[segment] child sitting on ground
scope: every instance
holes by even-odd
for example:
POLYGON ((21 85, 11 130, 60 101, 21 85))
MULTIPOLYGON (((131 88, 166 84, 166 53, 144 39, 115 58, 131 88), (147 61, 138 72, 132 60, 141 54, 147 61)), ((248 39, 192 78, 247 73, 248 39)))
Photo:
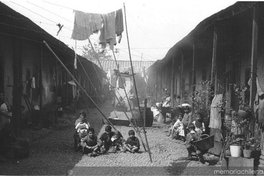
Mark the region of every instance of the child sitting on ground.
POLYGON ((195 125, 195 130, 198 134, 199 135, 203 134, 205 131, 205 126, 203 121, 202 120, 202 113, 198 112, 197 114, 196 112, 196 119, 197 120, 193 121, 194 127, 195 125))
POLYGON ((140 145, 139 140, 135 135, 135 131, 133 130, 129 130, 128 134, 129 136, 127 140, 126 141, 125 146, 126 150, 127 150, 132 153, 138 152, 140 148, 140 145))
POLYGON ((112 131, 112 127, 108 125, 105 128, 105 132, 100 136, 101 144, 101 151, 102 153, 106 153, 110 148, 112 145, 112 143, 111 138, 116 134, 112 131))
POLYGON ((75 122, 75 130, 76 130, 74 135, 75 149, 76 151, 79 150, 80 146, 80 142, 81 138, 85 137, 87 135, 89 127, 90 127, 90 124, 87 122, 86 117, 86 113, 84 111, 80 111, 78 119, 75 122))
POLYGON ((179 114, 178 118, 171 128, 170 127, 169 134, 166 136, 170 136, 170 134, 172 139, 175 138, 177 139, 178 138, 182 140, 184 140, 185 136, 184 132, 184 128, 182 122, 181 122, 183 117, 182 114, 179 114))
POLYGON ((186 136, 186 140, 185 144, 188 152, 188 156, 187 159, 191 159, 192 152, 196 152, 196 153, 198 156, 201 163, 205 163, 203 156, 203 153, 202 155, 201 151, 196 150, 196 149, 193 144, 193 142, 199 140, 200 137, 199 136, 195 130, 195 126, 192 124, 190 124, 189 127, 189 132, 186 136))
POLYGON ((112 144, 113 148, 114 146, 115 152, 118 151, 124 152, 125 150, 125 142, 126 142, 121 133, 119 132, 121 131, 116 131, 114 136, 111 138, 112 144))
POLYGON ((87 155, 92 156, 94 157, 99 155, 100 148, 99 147, 99 142, 96 135, 95 136, 95 132, 94 128, 89 128, 88 131, 88 135, 87 135, 83 138, 81 140, 80 146, 81 145, 83 149, 83 154, 89 154, 87 155))

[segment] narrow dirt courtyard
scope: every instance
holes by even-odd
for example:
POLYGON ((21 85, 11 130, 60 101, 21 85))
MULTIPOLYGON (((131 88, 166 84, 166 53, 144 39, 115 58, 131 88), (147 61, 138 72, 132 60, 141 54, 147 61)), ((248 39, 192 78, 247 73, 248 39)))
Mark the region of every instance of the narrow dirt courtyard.
MULTIPOLYGON (((150 162, 150 158, 148 152, 146 152, 141 144, 140 153, 111 153, 94 157, 90 157, 74 151, 73 146, 74 123, 76 116, 72 115, 64 116, 69 124, 52 130, 47 134, 38 139, 34 139, 31 144, 31 150, 30 157, 22 160, 8 160, 0 162, 0 174, 3 175, 82 175, 169 175, 194 174, 200 171, 200 173, 204 173, 206 168, 210 169, 210 166, 204 165, 196 161, 191 161, 183 159, 188 155, 184 144, 182 141, 174 140, 166 136, 168 129, 168 125, 156 123, 155 121, 152 127, 147 127, 146 131, 151 153, 152 162, 150 162)), ((88 119, 91 124, 96 130, 96 134, 100 135, 104 130, 104 126, 102 123, 102 116, 96 108, 88 108, 89 112, 88 119)), ((109 101, 99 106, 106 116, 108 116, 112 110, 111 104, 109 101)), ((128 131, 133 127, 115 126, 122 134, 126 140, 128 131)), ((144 139, 143 132, 141 134, 144 139)))

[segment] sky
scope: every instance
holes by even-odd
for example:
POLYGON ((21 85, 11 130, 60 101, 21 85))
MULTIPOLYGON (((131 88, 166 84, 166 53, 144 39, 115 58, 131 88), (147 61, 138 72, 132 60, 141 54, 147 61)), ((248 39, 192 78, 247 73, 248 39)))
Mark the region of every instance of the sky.
MULTIPOLYGON (((75 48, 78 54, 82 55, 82 47, 88 44, 88 40, 82 41, 74 41, 71 37, 74 21, 74 14, 73 10, 77 10, 89 13, 96 13, 105 14, 122 8, 124 17, 124 29, 122 40, 115 47, 118 51, 115 55, 117 60, 129 60, 129 50, 128 43, 130 44, 131 60, 154 61, 163 59, 170 48, 191 32, 198 24, 206 18, 234 4, 237 1, 231 0, 188 0, 186 1, 172 0, 112 0, 64 0, 10 0, 6 1, 1 1, 16 11, 26 16, 46 31, 63 42, 71 48, 75 48), (58 23, 64 25, 58 36, 58 23)), ((92 43, 98 42, 98 33, 89 37, 92 43)))

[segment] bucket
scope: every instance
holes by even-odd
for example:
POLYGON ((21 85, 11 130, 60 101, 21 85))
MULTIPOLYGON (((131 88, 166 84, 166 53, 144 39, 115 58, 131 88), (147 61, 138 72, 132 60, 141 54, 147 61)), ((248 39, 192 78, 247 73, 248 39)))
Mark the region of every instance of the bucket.
POLYGON ((251 158, 251 155, 252 151, 250 150, 243 150, 243 156, 246 158, 251 158))
POLYGON ((230 148, 230 152, 232 157, 240 157, 241 155, 241 146, 237 146, 231 145, 230 148))

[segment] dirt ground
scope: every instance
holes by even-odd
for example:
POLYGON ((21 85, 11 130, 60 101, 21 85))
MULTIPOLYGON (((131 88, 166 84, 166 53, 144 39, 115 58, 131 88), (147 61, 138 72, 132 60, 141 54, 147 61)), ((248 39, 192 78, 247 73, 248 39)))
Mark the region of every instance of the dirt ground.
MULTIPOLYGON (((90 157, 74 151, 73 146, 74 122, 76 118, 76 114, 66 114, 59 120, 61 124, 51 129, 33 130, 24 130, 23 136, 30 139, 31 143, 31 148, 30 157, 25 159, 19 160, 12 159, 0 161, 0 174, 3 175, 199 175, 213 175, 213 170, 216 168, 215 163, 216 159, 205 155, 204 158, 212 165, 202 164, 198 161, 194 161, 186 160, 187 152, 184 143, 178 140, 174 140, 166 136, 168 129, 168 125, 155 122, 152 127, 146 127, 146 134, 150 148, 152 161, 151 163, 149 153, 145 151, 141 143, 140 153, 111 153, 102 155, 95 157, 90 157)), ((96 108, 89 108, 88 120, 95 129, 98 136, 104 131, 104 126, 102 122, 103 117, 96 108)), ((108 117, 112 109, 110 102, 106 102, 99 106, 102 111, 108 117)), ((122 134, 126 139, 128 136, 128 132, 133 127, 119 126, 115 126, 122 134)), ((141 135, 145 142, 144 134, 142 132, 141 135)))

